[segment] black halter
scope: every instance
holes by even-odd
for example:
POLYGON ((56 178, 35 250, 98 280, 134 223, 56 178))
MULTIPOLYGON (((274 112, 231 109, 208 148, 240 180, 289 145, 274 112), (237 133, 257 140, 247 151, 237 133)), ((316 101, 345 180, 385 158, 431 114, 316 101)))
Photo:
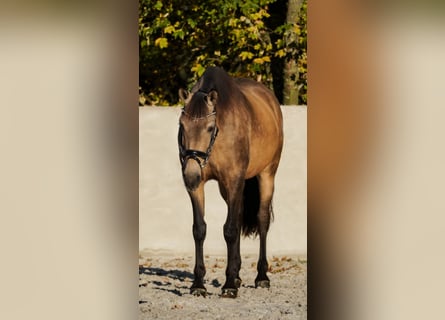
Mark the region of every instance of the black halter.
MULTIPOLYGON (((182 167, 184 168, 184 165, 188 159, 192 159, 196 161, 202 169, 206 166, 208 161, 215 141, 218 133, 218 128, 215 123, 214 128, 212 132, 209 144, 207 149, 205 152, 197 150, 189 149, 185 149, 182 144, 183 136, 183 129, 181 125, 178 133, 178 140, 179 154, 182 167)), ((192 116, 193 120, 198 120, 207 118, 211 116, 216 116, 216 111, 210 113, 203 117, 193 117, 192 116)), ((182 113, 190 117, 191 117, 183 108, 182 113)))

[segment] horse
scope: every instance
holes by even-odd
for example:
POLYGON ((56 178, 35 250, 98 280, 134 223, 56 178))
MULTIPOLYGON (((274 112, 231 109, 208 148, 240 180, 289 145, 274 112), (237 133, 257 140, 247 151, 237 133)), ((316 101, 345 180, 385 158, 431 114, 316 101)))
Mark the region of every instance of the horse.
POLYGON ((266 240, 271 220, 273 219, 272 200, 274 191, 275 177, 281 156, 283 141, 283 123, 280 105, 271 90, 259 82, 242 78, 232 78, 223 69, 216 67, 209 67, 189 92, 183 89, 179 89, 179 96, 184 105, 179 119, 178 144, 183 181, 191 201, 193 212, 193 225, 192 230, 195 246, 194 280, 189 293, 198 296, 206 296, 207 291, 204 285, 205 267, 203 257, 203 245, 206 235, 206 224, 204 218, 204 183, 209 180, 216 180, 222 197, 227 205, 228 211, 223 231, 227 247, 226 281, 222 288, 221 297, 236 298, 241 284, 239 273, 241 267, 240 246, 240 235, 260 237, 260 246, 255 287, 270 288, 270 281, 267 275, 268 265, 266 254, 266 240))

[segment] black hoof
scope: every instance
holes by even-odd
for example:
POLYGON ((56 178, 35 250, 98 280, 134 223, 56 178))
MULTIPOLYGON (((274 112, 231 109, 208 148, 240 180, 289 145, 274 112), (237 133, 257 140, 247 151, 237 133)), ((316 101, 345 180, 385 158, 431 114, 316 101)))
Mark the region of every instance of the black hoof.
POLYGON ((258 280, 260 281, 255 281, 255 285, 256 289, 257 287, 266 288, 270 288, 270 281, 268 280, 258 280))
POLYGON ((201 296, 206 297, 207 293, 207 292, 205 288, 191 288, 190 291, 191 294, 195 296, 201 296))
POLYGON ((238 289, 226 288, 224 289, 222 289, 221 297, 226 298, 235 298, 237 297, 238 289))

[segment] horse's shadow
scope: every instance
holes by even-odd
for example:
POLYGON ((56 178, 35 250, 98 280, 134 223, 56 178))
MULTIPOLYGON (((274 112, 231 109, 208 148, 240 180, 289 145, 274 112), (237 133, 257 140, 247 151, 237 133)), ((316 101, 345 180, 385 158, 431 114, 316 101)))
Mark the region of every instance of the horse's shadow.
MULTIPOLYGON (((146 275, 165 277, 172 280, 179 280, 182 284, 188 280, 188 282, 193 281, 194 277, 194 274, 187 271, 175 269, 171 270, 166 270, 161 268, 153 267, 139 267, 139 275, 145 274, 146 275)), ((162 279, 149 281, 155 285, 154 289, 159 290, 166 291, 174 294, 178 296, 183 296, 184 293, 177 289, 183 289, 188 291, 189 285, 184 284, 183 286, 178 287, 177 285, 175 289, 170 289, 172 283, 164 278, 162 279)), ((221 283, 216 279, 214 279, 208 283, 214 287, 217 288, 221 286, 221 283)))
MULTIPOLYGON (((176 269, 172 270, 166 270, 161 268, 151 267, 146 268, 144 267, 138 269, 141 276, 142 274, 155 276, 166 277, 173 280, 178 280, 181 282, 185 282, 187 278, 193 280, 193 274, 189 272, 181 270, 176 269)), ((182 296, 184 294, 178 289, 186 289, 188 286, 182 286, 171 289, 172 283, 164 278, 165 279, 153 280, 150 282, 155 285, 154 289, 159 290, 166 291, 174 294, 178 296, 182 296)))
POLYGON ((162 276, 170 278, 174 280, 178 280, 182 282, 186 279, 194 280, 194 276, 192 273, 185 271, 176 269, 172 270, 167 270, 160 268, 152 267, 144 268, 144 267, 139 269, 139 274, 153 275, 162 276))

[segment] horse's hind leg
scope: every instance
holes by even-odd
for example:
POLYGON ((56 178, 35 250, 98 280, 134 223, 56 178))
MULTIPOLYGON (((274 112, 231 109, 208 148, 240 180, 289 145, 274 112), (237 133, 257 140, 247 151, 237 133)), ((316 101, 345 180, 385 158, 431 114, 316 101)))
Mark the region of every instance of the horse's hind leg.
POLYGON ((204 277, 206 272, 205 267, 203 256, 203 244, 205 239, 206 233, 206 224, 204 220, 204 193, 203 184, 194 191, 189 192, 193 208, 193 235, 195 243, 195 258, 194 277, 194 281, 191 288, 191 294, 198 296, 206 296, 207 291, 204 285, 204 277))
POLYGON ((259 258, 257 268, 258 273, 255 282, 255 287, 263 287, 267 288, 270 287, 270 281, 267 275, 268 266, 266 249, 267 235, 269 229, 272 212, 272 200, 274 189, 274 181, 275 171, 266 170, 261 173, 258 176, 260 192, 260 207, 258 215, 258 230, 260 238, 260 245, 259 258))

